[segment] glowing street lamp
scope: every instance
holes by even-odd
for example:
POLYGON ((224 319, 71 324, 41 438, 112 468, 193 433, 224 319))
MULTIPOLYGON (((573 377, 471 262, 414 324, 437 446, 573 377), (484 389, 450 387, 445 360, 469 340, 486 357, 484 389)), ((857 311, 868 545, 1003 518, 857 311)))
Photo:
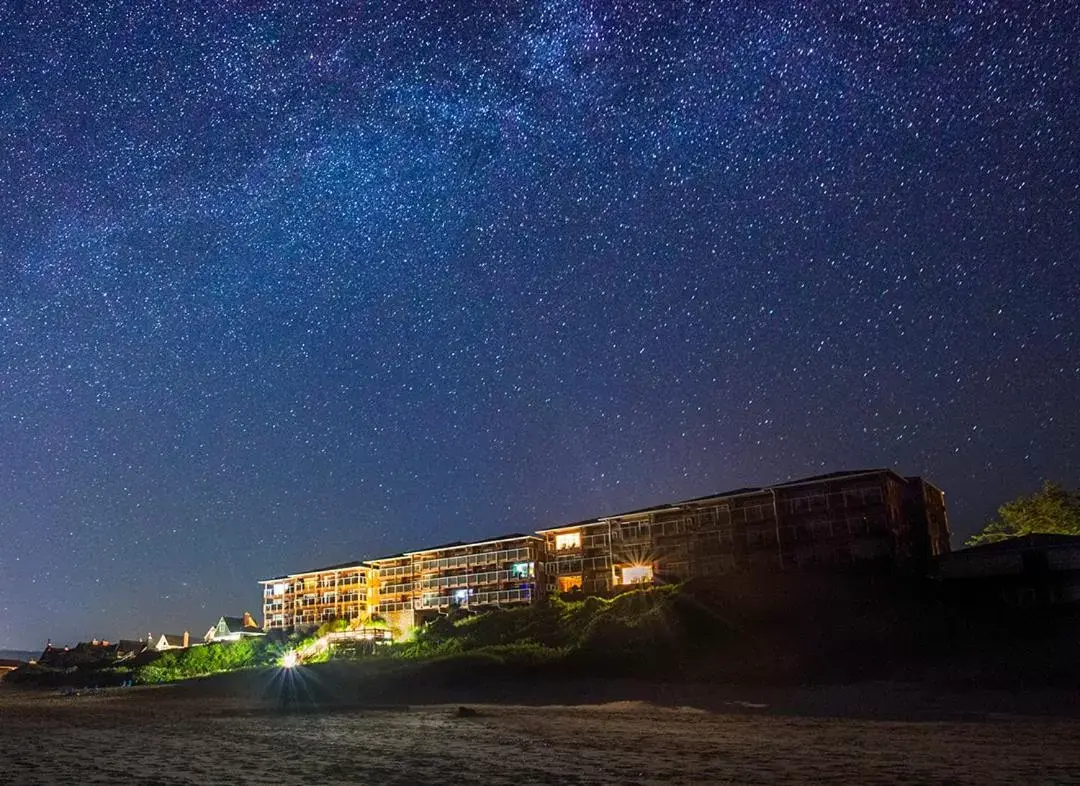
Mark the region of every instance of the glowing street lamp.
POLYGON ((298 665, 298 656, 295 650, 290 650, 285 653, 282 658, 282 667, 286 669, 291 669, 298 665))

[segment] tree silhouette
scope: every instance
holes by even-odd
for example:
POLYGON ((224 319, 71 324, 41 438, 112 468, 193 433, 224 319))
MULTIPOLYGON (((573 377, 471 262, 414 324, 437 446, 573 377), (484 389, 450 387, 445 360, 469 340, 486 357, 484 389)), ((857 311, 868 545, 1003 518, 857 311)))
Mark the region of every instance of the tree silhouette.
POLYGON ((966 545, 971 546, 985 544, 1034 533, 1080 535, 1080 495, 1047 480, 1040 491, 1027 496, 1021 496, 1002 505, 998 511, 999 518, 991 521, 982 530, 967 539, 966 545))

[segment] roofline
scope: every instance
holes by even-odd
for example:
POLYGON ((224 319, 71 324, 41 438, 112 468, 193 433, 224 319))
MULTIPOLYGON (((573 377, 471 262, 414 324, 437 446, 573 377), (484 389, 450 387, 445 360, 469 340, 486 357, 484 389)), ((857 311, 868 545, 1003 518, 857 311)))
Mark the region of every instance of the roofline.
POLYGON ((403 559, 409 556, 409 553, 399 553, 397 554, 381 557, 373 558, 366 561, 374 568, 378 569, 377 563, 403 559))
POLYGON ((936 491, 944 496, 945 491, 931 481, 927 480, 924 476, 918 475, 913 475, 911 476, 905 476, 905 480, 916 480, 928 487, 936 491))
POLYGON ((890 475, 906 484, 907 478, 894 470, 889 468, 874 468, 861 470, 844 472, 836 475, 829 474, 809 477, 765 487, 761 490, 768 490, 774 488, 788 488, 845 479, 867 475, 880 474, 890 475))
POLYGON ((538 540, 544 540, 540 536, 535 533, 515 533, 482 541, 461 542, 412 551, 404 552, 401 556, 411 556, 454 549, 480 546, 507 541, 527 539, 538 540))
POLYGON ((351 570, 359 568, 370 569, 372 566, 366 561, 358 561, 350 563, 344 563, 319 569, 291 573, 268 579, 260 580, 257 582, 263 584, 274 583, 286 579, 310 575, 351 570))
POLYGON ((377 563, 406 558, 411 556, 452 549, 479 546, 506 541, 526 539, 543 540, 537 533, 515 533, 480 541, 472 541, 449 544, 411 551, 385 557, 373 558, 320 569, 291 573, 268 579, 258 580, 259 584, 271 584, 284 580, 302 576, 350 570, 358 568, 369 569, 378 569, 377 563))
POLYGON ((879 468, 846 472, 840 474, 817 476, 755 488, 746 488, 697 497, 670 503, 587 519, 560 526, 535 530, 539 533, 546 534, 593 525, 607 523, 617 519, 629 518, 664 511, 674 511, 686 506, 699 504, 722 499, 734 499, 740 497, 756 495, 773 491, 864 476, 884 473, 906 482, 906 478, 895 471, 887 468, 879 468))

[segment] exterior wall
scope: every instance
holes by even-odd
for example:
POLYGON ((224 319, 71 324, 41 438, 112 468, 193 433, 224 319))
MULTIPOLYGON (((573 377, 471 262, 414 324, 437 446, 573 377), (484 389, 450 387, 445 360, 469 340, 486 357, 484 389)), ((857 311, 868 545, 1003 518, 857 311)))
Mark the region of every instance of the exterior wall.
POLYGON ((912 555, 911 534, 903 509, 904 480, 890 473, 880 472, 777 488, 780 520, 782 567, 786 569, 828 565, 840 566, 879 561, 903 561, 912 555))
POLYGON ((920 558, 927 559, 951 552, 951 533, 948 523, 944 494, 939 488, 919 477, 907 478, 907 496, 905 502, 915 538, 916 553, 920 558))
POLYGON ((586 594, 603 593, 628 585, 626 567, 632 581, 650 569, 656 580, 675 581, 737 572, 806 569, 818 566, 848 566, 879 561, 900 563, 920 559, 928 548, 948 549, 948 531, 942 494, 927 483, 919 487, 929 500, 913 510, 908 503, 909 482, 893 473, 881 471, 829 478, 686 502, 542 532, 549 556, 549 590, 564 590, 580 582, 580 590, 586 594), (934 524, 927 522, 929 508, 937 518, 934 524), (930 508, 934 500, 928 489, 936 493, 938 508, 930 508))
POLYGON ((263 582, 264 590, 263 616, 265 629, 291 629, 318 625, 332 619, 360 620, 369 616, 371 603, 370 569, 364 565, 295 574, 263 582))
POLYGON ((414 553, 414 601, 416 609, 422 613, 445 611, 457 607, 505 606, 533 602, 543 594, 546 581, 543 540, 535 535, 476 544, 466 544, 414 553))
POLYGON ((577 589, 586 594, 603 594, 609 591, 613 583, 613 569, 610 526, 606 522, 561 529, 545 533, 545 546, 548 557, 548 590, 574 591, 565 586, 560 586, 560 581, 569 579, 579 583, 577 589))
POLYGON ((370 561, 377 580, 377 604, 374 611, 399 634, 439 613, 455 608, 479 608, 530 603, 542 595, 546 585, 543 540, 535 536, 523 536, 471 544, 459 544, 370 561))
POLYGON ((371 561, 377 589, 377 601, 374 612, 386 621, 391 629, 400 635, 417 624, 415 605, 415 579, 414 558, 410 555, 402 555, 394 557, 371 561))

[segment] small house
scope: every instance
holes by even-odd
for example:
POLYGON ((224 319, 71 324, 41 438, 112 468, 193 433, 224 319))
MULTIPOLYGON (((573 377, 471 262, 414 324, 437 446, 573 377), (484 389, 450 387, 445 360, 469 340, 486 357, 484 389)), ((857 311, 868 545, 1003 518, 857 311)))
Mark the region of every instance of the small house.
POLYGON ((164 651, 174 649, 187 649, 190 645, 189 634, 186 630, 182 635, 172 634, 162 634, 155 638, 151 638, 150 648, 159 651, 164 651))
POLYGON ((261 628, 249 612, 244 612, 243 617, 224 616, 220 617, 217 623, 208 630, 204 637, 205 643, 237 641, 242 638, 259 637, 264 636, 265 632, 261 628))
POLYGON ((148 643, 140 640, 126 640, 122 639, 117 642, 116 658, 118 661, 129 660, 138 656, 148 649, 148 643))

